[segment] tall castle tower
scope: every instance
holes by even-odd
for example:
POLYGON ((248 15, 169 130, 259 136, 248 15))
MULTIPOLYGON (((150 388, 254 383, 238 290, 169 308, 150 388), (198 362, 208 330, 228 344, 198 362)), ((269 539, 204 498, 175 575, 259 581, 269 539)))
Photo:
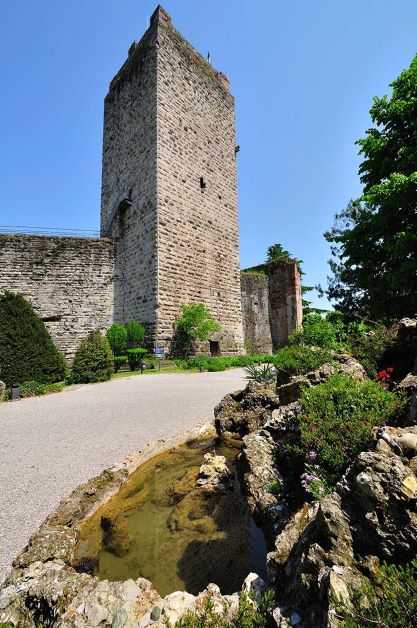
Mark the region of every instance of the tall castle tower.
POLYGON ((112 236, 116 245, 115 295, 115 320, 125 322, 136 318, 147 326, 150 341, 169 347, 173 332, 173 321, 178 317, 182 303, 204 302, 222 327, 211 343, 212 352, 230 353, 243 351, 243 338, 239 262, 239 241, 237 215, 237 195, 235 119, 234 103, 227 78, 212 67, 173 27, 170 16, 159 5, 151 19, 150 26, 140 41, 131 46, 127 60, 111 83, 105 100, 101 224, 101 236, 112 236))

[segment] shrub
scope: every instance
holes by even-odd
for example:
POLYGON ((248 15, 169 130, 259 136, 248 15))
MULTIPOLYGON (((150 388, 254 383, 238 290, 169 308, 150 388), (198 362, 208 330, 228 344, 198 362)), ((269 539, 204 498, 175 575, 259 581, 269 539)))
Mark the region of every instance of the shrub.
POLYGON ((360 452, 370 445, 372 428, 395 418, 404 405, 404 400, 394 393, 386 391, 373 381, 360 382, 351 379, 347 376, 335 374, 324 384, 304 390, 300 400, 302 408, 299 421, 301 440, 301 450, 306 461, 314 457, 316 464, 320 465, 330 483, 336 482, 347 467, 360 452))
POLYGON ((371 628, 375 626, 394 628, 415 628, 417 624, 417 559, 413 560, 407 564, 400 566, 383 564, 378 575, 376 584, 369 581, 365 581, 360 591, 350 591, 352 603, 347 607, 343 599, 333 600, 338 618, 342 620, 344 628, 371 628))
POLYGON ((390 366, 381 362, 385 352, 391 341, 395 335, 395 331, 382 326, 378 326, 374 331, 367 332, 363 337, 351 338, 348 347, 349 352, 363 365, 368 374, 371 379, 375 379, 380 368, 390 366))
POLYGON ((9 386, 15 383, 31 380, 35 380, 41 383, 52 383, 66 379, 67 369, 64 358, 55 346, 43 322, 35 312, 32 307, 22 296, 7 292, 0 296, 0 378, 9 386))
POLYGON ((252 365, 245 368, 247 374, 246 379, 266 384, 273 382, 276 378, 276 371, 274 367, 270 364, 265 364, 261 366, 252 365))
POLYGON ((206 365, 207 370, 210 372, 216 372, 225 371, 226 369, 226 365, 227 363, 224 358, 214 357, 210 357, 212 358, 207 358, 206 365))
POLYGON ((181 316, 173 322, 175 330, 173 342, 173 354, 181 357, 189 355, 192 350, 194 341, 205 341, 209 339, 212 334, 220 330, 220 325, 213 319, 211 314, 204 304, 200 303, 194 304, 183 304, 181 307, 181 316))
POLYGON ((126 325, 127 339, 127 345, 128 349, 132 349, 141 347, 145 336, 145 329, 137 320, 133 320, 126 325))
POLYGON ((128 350, 128 358, 129 366, 131 371, 135 371, 139 369, 144 359, 147 354, 147 350, 142 348, 133 348, 128 350))
POLYGON ((51 384, 42 384, 38 382, 32 381, 21 383, 20 388, 20 396, 25 398, 26 397, 38 396, 55 392, 61 392, 65 387, 65 382, 59 382, 51 384))
POLYGON ((304 317, 302 329, 293 332, 290 337, 290 344, 314 346, 330 349, 337 349, 340 345, 338 339, 341 327, 341 323, 332 322, 316 313, 310 313, 304 317))
POLYGON ((76 352, 72 369, 72 381, 75 383, 82 383, 99 382, 109 380, 113 371, 113 357, 110 346, 106 338, 102 336, 99 331, 93 331, 88 336, 81 344, 76 352))
POLYGON ((126 354, 127 344, 127 332, 126 327, 122 324, 118 323, 114 323, 106 330, 106 337, 115 356, 120 356, 126 354))
POLYGON ((127 364, 128 360, 128 356, 126 355, 117 355, 119 356, 114 356, 113 359, 114 371, 117 372, 121 369, 120 368, 127 364))
POLYGON ((229 606, 226 603, 222 611, 216 610, 212 599, 207 599, 201 609, 194 612, 190 611, 181 619, 175 624, 175 628, 272 628, 277 625, 272 616, 272 610, 274 606, 274 593, 268 590, 264 595, 259 605, 256 605, 253 600, 253 596, 244 592, 240 593, 239 598, 238 606, 235 613, 230 612, 229 606))
POLYGON ((266 361, 271 362, 276 368, 278 373, 285 373, 289 375, 300 375, 316 369, 326 362, 332 362, 332 356, 330 350, 309 347, 301 345, 294 345, 292 346, 286 346, 278 350, 276 354, 268 357, 266 361))

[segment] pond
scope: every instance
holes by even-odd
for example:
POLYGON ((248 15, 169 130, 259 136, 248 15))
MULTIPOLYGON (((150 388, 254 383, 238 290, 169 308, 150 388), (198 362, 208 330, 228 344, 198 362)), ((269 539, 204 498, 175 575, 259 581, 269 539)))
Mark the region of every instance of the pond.
POLYGON ((149 579, 162 597, 180 589, 196 595, 212 581, 219 586, 224 595, 240 590, 245 577, 253 570, 266 580, 266 543, 262 532, 254 523, 236 477, 232 489, 222 493, 208 491, 196 486, 196 480, 205 453, 215 453, 226 457, 228 468, 235 473, 235 461, 241 447, 236 443, 208 440, 190 442, 157 455, 141 465, 129 478, 116 495, 98 509, 81 527, 75 553, 75 566, 78 571, 86 571, 109 581, 143 578, 149 579))

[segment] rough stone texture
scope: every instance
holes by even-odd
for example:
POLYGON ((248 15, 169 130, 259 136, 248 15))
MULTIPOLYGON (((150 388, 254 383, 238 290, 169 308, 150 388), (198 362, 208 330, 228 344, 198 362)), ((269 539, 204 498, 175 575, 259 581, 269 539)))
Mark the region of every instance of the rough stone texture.
POLYGON ((77 347, 90 331, 96 329, 105 330, 113 320, 114 297, 113 288, 114 258, 113 246, 110 240, 103 239, 77 238, 18 235, 0 235, 0 292, 7 290, 19 293, 28 300, 45 323, 55 343, 68 359, 72 358, 77 347))
POLYGON ((302 324, 302 301, 300 275, 297 264, 290 261, 282 261, 263 265, 259 267, 264 272, 241 272, 242 305, 245 345, 252 353, 270 353, 287 343, 289 335, 302 324))
POLYGON ((267 354, 271 354, 273 350, 270 324, 269 301, 269 284, 267 275, 249 272, 241 272, 241 288, 243 319, 245 345, 247 350, 252 353, 267 354))
POLYGON ((151 20, 151 25, 139 43, 131 46, 128 59, 111 83, 105 106, 101 234, 112 234, 116 241, 116 320, 126 321, 135 317, 148 324, 150 339, 169 348, 173 332, 172 323, 179 315, 181 303, 203 302, 223 327, 214 339, 220 343, 220 352, 225 353, 243 352, 243 337, 239 269, 239 244, 237 214, 236 146, 234 100, 230 94, 227 79, 211 67, 172 26, 170 17, 159 6, 151 20))

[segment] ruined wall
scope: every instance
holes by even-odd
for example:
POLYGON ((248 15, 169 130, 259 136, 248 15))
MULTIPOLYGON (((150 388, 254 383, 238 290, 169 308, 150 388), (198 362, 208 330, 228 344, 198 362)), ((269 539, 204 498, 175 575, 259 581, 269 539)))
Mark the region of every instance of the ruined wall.
POLYGON ((281 261, 262 266, 268 274, 241 272, 241 283, 244 331, 245 343, 248 349, 256 353, 271 353, 287 343, 289 335, 302 324, 302 300, 300 274, 296 263, 289 261, 281 261))
POLYGON ((19 293, 31 303, 36 311, 43 319, 54 341, 68 360, 72 358, 79 344, 91 330, 99 328, 103 331, 113 322, 113 306, 114 302, 113 283, 114 253, 111 241, 86 238, 74 238, 25 235, 0 235, 0 292, 9 291, 19 293))
POLYGON ((241 279, 242 303, 244 336, 246 349, 248 353, 252 353, 269 354, 273 351, 270 323, 269 302, 269 286, 268 277, 264 274, 241 272, 241 279))
POLYGON ((157 96, 158 149, 157 154, 158 218, 158 337, 161 344, 168 344, 172 335, 172 322, 178 316, 181 304, 188 302, 203 302, 223 328, 214 338, 219 341, 221 354, 244 352, 241 308, 237 192, 235 117, 234 101, 226 77, 218 72, 173 28, 170 17, 160 8, 153 16, 158 25, 157 96))
POLYGON ((150 28, 140 42, 131 46, 127 60, 110 84, 109 91, 105 99, 103 142, 101 223, 101 235, 114 237, 116 254, 115 263, 115 320, 121 323, 136 319, 147 325, 149 336, 153 336, 157 304, 157 257, 156 242, 157 220, 156 159, 157 144, 156 133, 156 73, 157 33, 156 28, 150 28))

